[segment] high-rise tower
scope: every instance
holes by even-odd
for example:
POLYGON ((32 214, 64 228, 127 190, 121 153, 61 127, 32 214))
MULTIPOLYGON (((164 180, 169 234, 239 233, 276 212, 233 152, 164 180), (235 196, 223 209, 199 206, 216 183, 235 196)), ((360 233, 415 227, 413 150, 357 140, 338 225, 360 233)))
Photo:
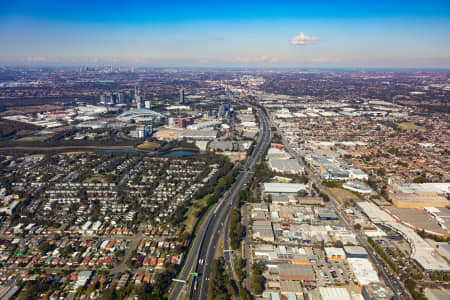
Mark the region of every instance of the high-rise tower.
POLYGON ((179 104, 184 104, 184 91, 183 87, 180 91, 180 95, 179 104))

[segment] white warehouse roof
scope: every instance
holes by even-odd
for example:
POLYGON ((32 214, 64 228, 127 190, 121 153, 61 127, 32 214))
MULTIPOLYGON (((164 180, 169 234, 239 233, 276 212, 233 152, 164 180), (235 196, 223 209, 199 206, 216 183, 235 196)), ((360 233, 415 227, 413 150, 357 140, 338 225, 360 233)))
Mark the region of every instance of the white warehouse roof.
POLYGON ((366 202, 357 202, 356 204, 358 208, 368 216, 371 221, 376 223, 385 222, 395 222, 395 219, 388 214, 373 203, 365 201, 366 202))
POLYGON ((408 183, 406 184, 394 184, 392 185, 393 189, 402 193, 432 193, 443 194, 450 193, 450 183, 408 183))
POLYGON ((347 289, 345 288, 322 287, 321 288, 320 286, 319 290, 323 300, 352 300, 352 299, 347 289))
POLYGON ((278 172, 287 173, 298 174, 303 172, 303 168, 300 166, 299 162, 295 159, 282 159, 274 157, 270 157, 268 163, 270 168, 274 171, 278 172))
POLYGON ((306 186, 304 184, 292 183, 264 183, 264 192, 267 193, 296 193, 301 190, 306 190, 306 186))
POLYGON ((368 259, 364 258, 348 258, 347 260, 356 278, 361 286, 366 285, 370 283, 377 283, 379 282, 379 278, 377 272, 373 267, 371 263, 368 259))

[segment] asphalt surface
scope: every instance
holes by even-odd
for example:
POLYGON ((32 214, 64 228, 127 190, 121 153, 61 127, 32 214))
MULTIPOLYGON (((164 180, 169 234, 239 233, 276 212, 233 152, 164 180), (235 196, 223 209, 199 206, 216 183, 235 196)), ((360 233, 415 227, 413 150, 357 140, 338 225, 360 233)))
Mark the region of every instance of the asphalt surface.
MULTIPOLYGON (((191 287, 188 291, 185 284, 175 281, 169 299, 171 300, 182 299, 187 292, 189 295, 189 299, 207 299, 208 289, 211 273, 211 266, 218 246, 221 233, 227 227, 229 216, 235 204, 239 192, 249 180, 256 165, 260 160, 271 140, 271 134, 268 120, 264 113, 259 109, 256 110, 260 121, 261 131, 256 144, 251 154, 246 161, 243 171, 239 173, 235 181, 231 187, 219 201, 214 209, 206 216, 206 220, 201 226, 199 230, 188 254, 182 270, 177 279, 186 281, 193 277, 191 287), (193 273, 197 273, 198 277, 189 276, 193 273)), ((232 270, 231 255, 227 254, 225 257, 227 270, 232 270)), ((224 246, 228 247, 229 243, 227 234, 225 237, 224 246)))

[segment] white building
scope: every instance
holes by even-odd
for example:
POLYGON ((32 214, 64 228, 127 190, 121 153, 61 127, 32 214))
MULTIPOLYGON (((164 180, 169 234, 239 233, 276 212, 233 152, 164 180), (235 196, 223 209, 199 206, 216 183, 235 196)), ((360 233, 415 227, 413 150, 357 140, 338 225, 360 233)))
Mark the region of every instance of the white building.
POLYGON ((294 183, 264 183, 264 193, 296 193, 302 190, 306 191, 307 190, 306 185, 302 184, 294 183))

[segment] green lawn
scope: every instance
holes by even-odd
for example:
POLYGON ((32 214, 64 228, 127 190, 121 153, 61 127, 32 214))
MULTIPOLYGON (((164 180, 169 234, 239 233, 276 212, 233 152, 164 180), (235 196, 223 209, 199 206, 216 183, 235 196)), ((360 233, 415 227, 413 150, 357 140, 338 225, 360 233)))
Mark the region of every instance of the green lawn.
POLYGON ((198 218, 197 214, 204 208, 208 205, 208 200, 214 195, 209 194, 202 198, 202 199, 195 201, 185 214, 186 218, 184 222, 185 226, 185 232, 190 233, 188 234, 192 233, 192 231, 198 218))
POLYGON ((42 142, 48 139, 51 136, 41 136, 43 137, 35 136, 31 136, 27 137, 24 137, 17 140, 17 142, 42 142))

